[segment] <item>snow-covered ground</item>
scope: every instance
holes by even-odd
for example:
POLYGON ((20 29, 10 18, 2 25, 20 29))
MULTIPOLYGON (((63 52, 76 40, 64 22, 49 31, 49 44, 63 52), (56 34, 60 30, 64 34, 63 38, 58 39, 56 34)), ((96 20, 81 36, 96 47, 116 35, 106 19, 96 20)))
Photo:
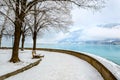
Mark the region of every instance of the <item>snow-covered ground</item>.
MULTIPOLYGON (((96 69, 94 68, 89 64, 87 62, 80 59, 76 57, 66 54, 57 53, 53 52, 41 51, 37 51, 38 54, 46 55, 45 56, 42 60, 39 65, 32 68, 19 74, 6 79, 7 80, 103 80, 103 79, 96 69)), ((20 54, 21 60, 24 62, 16 64, 8 63, 7 61, 9 60, 11 53, 11 51, 9 50, 0 50, 0 65, 1 63, 0 69, 0 73, 2 74, 4 70, 2 70, 1 66, 4 65, 5 67, 5 64, 7 69, 12 69, 17 66, 20 67, 18 66, 23 66, 25 65, 23 64, 28 62, 25 62, 25 60, 29 62, 28 63, 31 62, 31 51, 27 50, 22 53, 20 53, 21 55, 20 54), (9 55, 9 57, 4 57, 5 55, 9 55), (22 58, 22 56, 24 53, 24 58, 22 58), (6 59, 3 58, 8 58, 6 59), (25 59, 30 59, 28 60, 25 59), (26 54, 26 58, 25 56, 26 54), (2 60, 1 58, 2 56, 2 60)))
POLYGON ((14 71, 23 67, 37 60, 35 59, 30 59, 32 58, 31 51, 23 51, 25 52, 20 51, 19 58, 20 56, 21 62, 17 63, 14 64, 9 62, 9 61, 11 57, 12 50, 8 49, 7 50, 3 49, 2 51, 0 48, 0 76, 10 72, 14 71))
POLYGON ((112 72, 112 74, 114 74, 117 79, 118 80, 120 80, 120 66, 116 64, 111 61, 108 61, 107 59, 100 57, 99 56, 88 53, 83 52, 83 53, 93 57, 103 64, 106 68, 112 72))

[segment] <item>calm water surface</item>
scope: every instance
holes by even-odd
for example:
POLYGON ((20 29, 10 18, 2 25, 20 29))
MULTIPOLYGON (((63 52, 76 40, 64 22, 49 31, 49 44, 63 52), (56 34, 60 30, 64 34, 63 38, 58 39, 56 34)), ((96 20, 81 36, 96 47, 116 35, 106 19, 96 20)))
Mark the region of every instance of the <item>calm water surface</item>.
POLYGON ((97 44, 99 45, 91 44, 38 44, 37 47, 44 48, 50 48, 63 49, 72 50, 81 52, 85 52, 97 55, 107 59, 114 62, 114 63, 118 63, 116 64, 120 65, 120 45, 103 45, 97 44))
MULTIPOLYGON (((120 65, 120 45, 105 45, 101 44, 103 45, 97 44, 98 45, 94 44, 37 44, 37 47, 40 48, 48 48, 63 49, 72 50, 81 52, 85 52, 97 55, 107 59, 114 62, 115 63, 119 65, 120 65)), ((32 47, 32 44, 29 43, 28 45, 26 42, 25 47, 32 47)), ((5 45, 8 46, 10 47, 10 45, 5 45)))

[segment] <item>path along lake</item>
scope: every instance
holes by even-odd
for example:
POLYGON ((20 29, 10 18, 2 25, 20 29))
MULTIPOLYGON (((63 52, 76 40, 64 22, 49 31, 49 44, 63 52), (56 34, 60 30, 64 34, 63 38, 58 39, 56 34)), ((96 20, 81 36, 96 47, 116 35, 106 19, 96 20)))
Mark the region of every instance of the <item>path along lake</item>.
MULTIPOLYGON (((120 65, 120 45, 116 45, 106 44, 38 44, 37 42, 37 48, 53 48, 58 49, 71 50, 81 52, 85 52, 99 56, 100 56, 109 60, 119 65, 120 65)), ((25 47, 32 47, 32 44, 31 43, 27 44, 26 42, 25 47)), ((6 45, 7 48, 7 46, 10 47, 10 45, 6 45)))

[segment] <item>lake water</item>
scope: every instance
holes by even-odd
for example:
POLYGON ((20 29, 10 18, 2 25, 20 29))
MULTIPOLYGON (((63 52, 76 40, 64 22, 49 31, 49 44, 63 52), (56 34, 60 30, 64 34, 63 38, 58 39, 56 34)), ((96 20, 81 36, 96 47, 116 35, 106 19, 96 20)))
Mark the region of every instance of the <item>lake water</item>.
MULTIPOLYGON (((96 44, 98 45, 92 44, 37 44, 37 47, 40 48, 48 48, 63 49, 72 50, 81 52, 85 52, 97 55, 107 59, 114 62, 114 63, 118 63, 116 64, 120 65, 120 45, 104 45, 96 44)), ((31 44, 27 45, 29 46, 25 46, 27 47, 31 46, 31 44)))
MULTIPOLYGON (((70 50, 72 50, 81 52, 85 52, 97 55, 107 59, 114 62, 115 63, 119 65, 120 65, 120 45, 105 45, 101 44, 103 45, 97 44, 37 44, 37 47, 40 48, 49 48, 62 49, 67 50, 65 49, 70 50)), ((32 44, 29 43, 28 45, 26 42, 25 47, 32 47, 32 44)), ((10 47, 10 45, 5 45, 8 46, 10 47)))

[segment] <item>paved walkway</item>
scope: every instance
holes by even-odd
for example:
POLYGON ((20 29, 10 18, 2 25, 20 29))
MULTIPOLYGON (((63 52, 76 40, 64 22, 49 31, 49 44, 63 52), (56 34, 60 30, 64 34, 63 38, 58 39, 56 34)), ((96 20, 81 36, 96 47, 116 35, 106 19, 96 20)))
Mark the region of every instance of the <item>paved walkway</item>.
POLYGON ((19 74, 12 77, 5 79, 8 80, 103 80, 102 76, 98 73, 96 69, 94 68, 89 64, 87 62, 80 59, 76 57, 70 55, 57 53, 53 52, 40 51, 36 52, 41 54, 45 56, 39 65, 34 67, 31 69, 19 74))

